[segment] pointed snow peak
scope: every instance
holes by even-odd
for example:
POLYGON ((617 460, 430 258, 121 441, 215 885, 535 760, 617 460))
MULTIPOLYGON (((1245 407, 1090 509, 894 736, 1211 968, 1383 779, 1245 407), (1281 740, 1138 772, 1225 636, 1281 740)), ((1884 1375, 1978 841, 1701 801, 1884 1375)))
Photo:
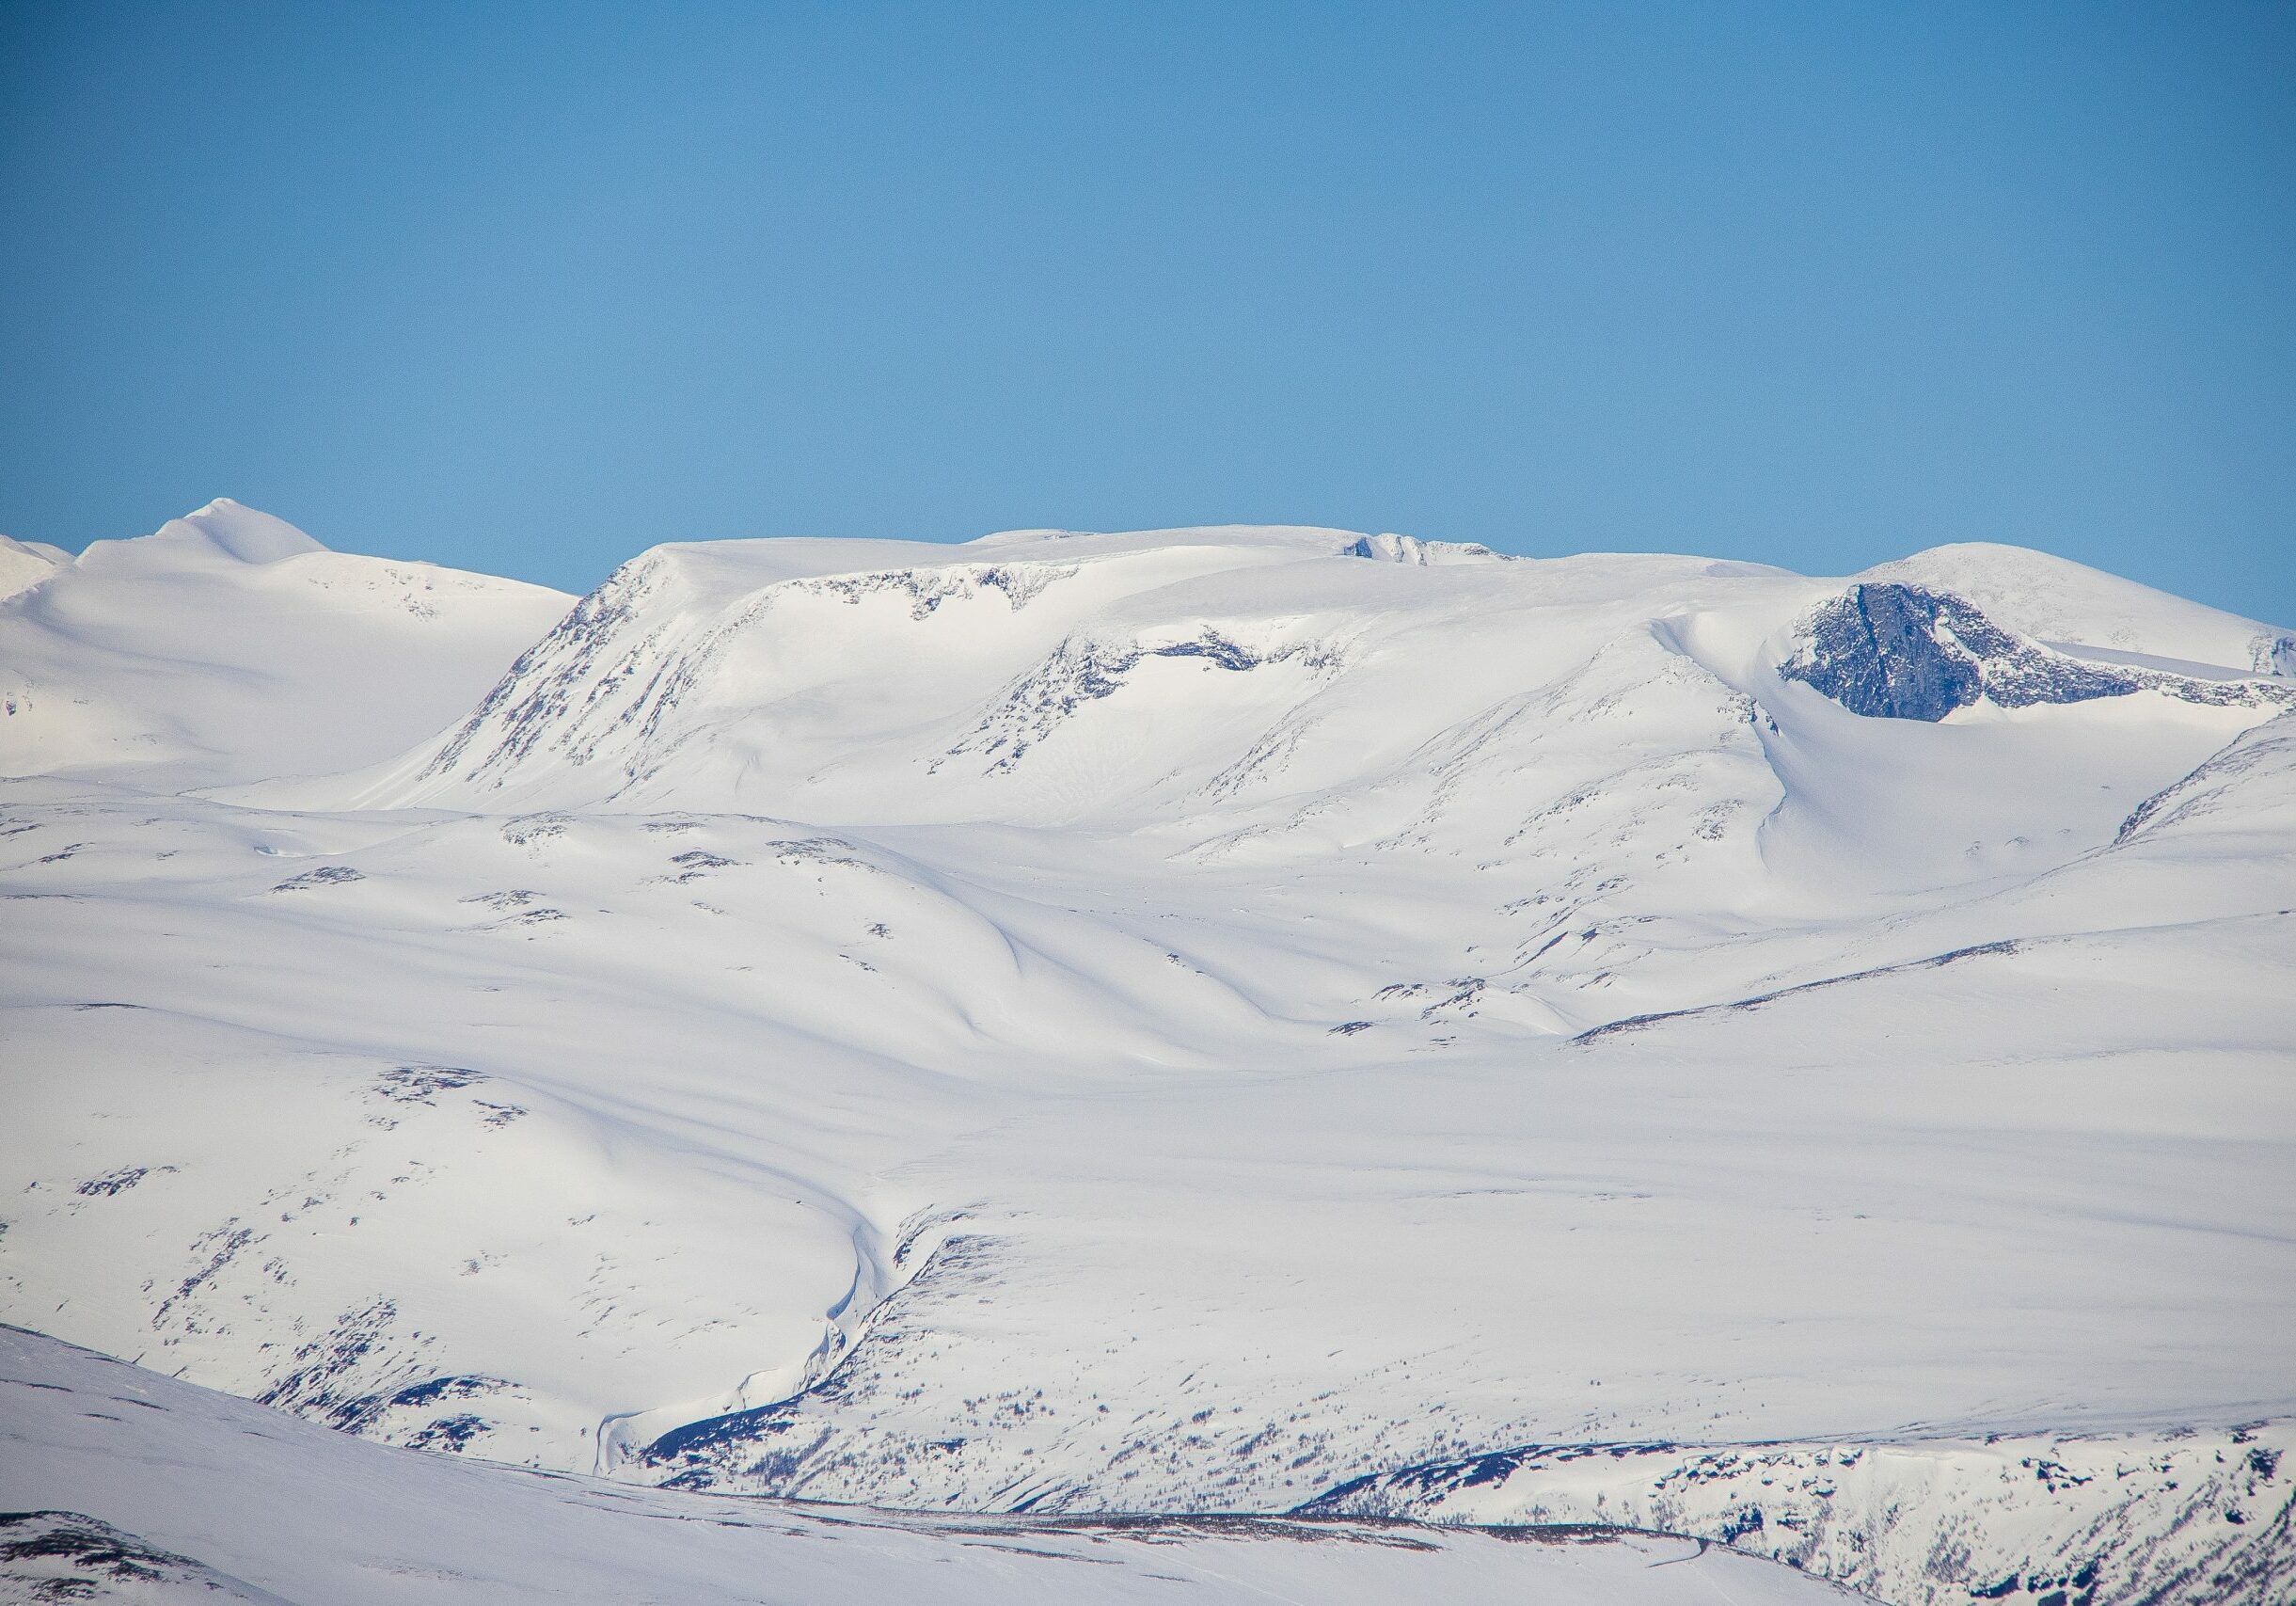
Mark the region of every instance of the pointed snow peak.
POLYGON ((292 524, 237 502, 226 495, 135 540, 98 540, 89 544, 77 562, 81 571, 113 572, 123 565, 131 570, 228 567, 273 563, 327 549, 292 524))
POLYGON ((266 564, 327 549, 290 523, 226 498, 218 498, 193 513, 164 525, 154 538, 200 541, 230 557, 245 563, 266 564))
POLYGON ((128 540, 107 540, 91 543, 79 558, 83 569, 108 570, 115 564, 177 566, 181 565, 266 564, 327 549, 288 522, 227 499, 218 499, 187 515, 168 521, 149 536, 128 540))

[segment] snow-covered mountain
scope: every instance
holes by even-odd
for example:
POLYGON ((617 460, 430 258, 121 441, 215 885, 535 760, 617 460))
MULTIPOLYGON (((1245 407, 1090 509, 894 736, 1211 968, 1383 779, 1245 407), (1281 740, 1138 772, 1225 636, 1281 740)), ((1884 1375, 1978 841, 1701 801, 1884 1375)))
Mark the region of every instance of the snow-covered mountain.
POLYGON ((1780 1558, 1896 1602, 2265 1599, 2287 1578, 2296 1368, 2296 684, 2291 636, 2019 549, 1957 546, 1832 580, 1674 556, 1529 560, 1403 537, 1283 527, 994 536, 962 546, 766 540, 655 548, 578 601, 426 570, 460 604, 402 626, 385 565, 289 548, 273 522, 237 508, 168 527, 128 585, 93 551, 0 604, 0 676, 34 641, 39 674, 149 740, 11 735, 1 797, 10 1124, 0 1139, 0 1316, 382 1441, 641 1484, 977 1512, 1337 1511, 1663 1527, 1780 1558), (200 669, 149 676, 121 643, 166 639, 200 669), (303 678, 276 641, 324 642, 338 655, 303 678), (112 632, 61 627, 80 583, 112 632))
MULTIPOLYGON (((879 543, 734 542, 657 549, 622 568, 524 657, 470 717, 356 788, 307 795, 379 806, 641 808, 661 804, 878 822, 1220 823, 1339 809, 1375 835, 1417 813, 1431 772, 1509 771, 1583 709, 1619 717, 1602 738, 1700 755, 1724 749, 1751 707, 1784 703, 1781 676, 1808 684, 1852 711, 1935 722, 1978 701, 2001 709, 2125 695, 2269 711, 2296 705, 2296 685, 2272 672, 2291 638, 2241 620, 2201 630, 2193 608, 2164 598, 2162 636, 2133 635, 2123 597, 2094 634, 2150 644, 2180 668, 2095 661, 2086 644, 2044 644, 1955 596, 1898 580, 1824 583, 1751 566, 1658 557, 1509 561, 1480 548, 1452 548, 1433 573, 1423 544, 1322 531, 1242 529, 1107 536, 1023 533, 950 549, 879 543), (1866 690, 1886 672, 1907 681, 1908 696, 1866 690)), ((1484 812, 1513 835, 1523 821, 1503 804, 1484 812)), ((2035 553, 2002 567, 2029 586, 2035 553)))
POLYGON ((342 769, 387 755, 453 718, 571 599, 541 587, 439 567, 330 552, 291 524, 222 499, 140 539, 96 542, 75 559, 55 549, 0 539, 0 773, 25 774, 65 771, 165 788, 342 769))

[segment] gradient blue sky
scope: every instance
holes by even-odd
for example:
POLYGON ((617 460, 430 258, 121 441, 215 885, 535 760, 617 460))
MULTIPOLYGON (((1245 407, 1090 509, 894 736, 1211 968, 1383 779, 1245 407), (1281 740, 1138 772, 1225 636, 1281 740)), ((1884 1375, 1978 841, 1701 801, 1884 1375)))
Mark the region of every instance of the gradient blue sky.
POLYGON ((1283 520, 1483 541, 1517 552, 1671 548, 1839 572, 1948 539, 2035 545, 2244 612, 2296 625, 2296 16, 2288 4, 1143 5, 126 5, 14 2, 0 10, 0 531, 69 545, 141 531, 220 493, 280 513, 339 548, 435 559, 581 588, 657 540, 785 533, 962 538, 996 528, 1283 520))

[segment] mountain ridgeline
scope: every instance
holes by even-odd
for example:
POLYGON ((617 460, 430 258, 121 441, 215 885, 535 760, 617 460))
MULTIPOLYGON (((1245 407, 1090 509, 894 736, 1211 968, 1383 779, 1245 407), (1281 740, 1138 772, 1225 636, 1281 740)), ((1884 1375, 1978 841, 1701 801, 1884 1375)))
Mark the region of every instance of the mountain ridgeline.
MULTIPOLYGON (((1 1317, 254 1403, 155 1395, 202 1444, 237 1442, 261 1407, 438 1457, 552 1534, 612 1491, 515 1480, 482 1461, 637 1486, 632 1512, 734 1494, 985 1515, 901 1529, 921 1566, 975 1519, 1060 1549, 1060 1522, 1230 1513, 1371 1533, 1387 1519, 1659 1528, 1786 1564, 1901 1606, 2258 1606, 2287 1590, 2296 1433, 2296 637, 2019 548, 1947 546, 1847 578, 1667 554, 1524 558, 1404 536, 1287 527, 1001 534, 964 544, 746 540, 654 547, 582 598, 434 566, 330 552, 278 520, 221 501, 137 542, 0 549, 1 1317)), ((221 1548, 92 1474, 39 1504, 40 1543, 115 1544, 272 1589, 256 1539, 221 1548)), ((117 1462, 135 1435, 58 1405, 40 1431, 117 1462)), ((22 1363, 76 1390, 119 1385, 25 1335, 22 1363)), ((323 1438, 286 1458, 364 1487, 323 1438)), ((431 1502, 432 1461, 389 1486, 431 1502)))
MULTIPOLYGON (((625 565, 529 650, 467 719, 409 757, 364 777, 359 803, 556 807, 642 806, 655 802, 846 818, 1145 819, 1283 797, 1376 788, 1508 703, 1576 684, 1589 697, 1654 696, 1653 681, 1691 697, 1778 714, 1804 686, 1858 716, 1920 720, 2133 695, 2268 711, 2288 706, 2296 686, 2274 666, 2296 649, 2284 633, 2185 606, 2169 644, 2201 653, 2126 653, 2106 643, 2045 643, 2018 626, 2032 582, 2002 590, 1990 606, 1908 578, 1829 585, 1745 564, 1640 557, 1511 560, 1479 547, 1257 528, 1116 536, 1022 533, 949 550, 886 543, 762 542, 657 549, 625 565)), ((2108 579, 2061 563, 2053 579, 2074 592, 2108 579)), ((1908 564, 1966 561, 1971 549, 1946 549, 1908 564)))

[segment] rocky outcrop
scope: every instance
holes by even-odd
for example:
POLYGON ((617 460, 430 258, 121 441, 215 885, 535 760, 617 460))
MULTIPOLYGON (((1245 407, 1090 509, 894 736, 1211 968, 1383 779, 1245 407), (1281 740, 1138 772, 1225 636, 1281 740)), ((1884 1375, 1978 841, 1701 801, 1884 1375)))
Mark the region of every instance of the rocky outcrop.
POLYGON ((1865 582, 1819 607, 1804 623, 1801 644, 1779 671, 1784 679, 1802 682, 1860 716, 1936 722, 1982 701, 2003 708, 2081 702, 2155 691, 2192 703, 2220 706, 2296 705, 2296 689, 2255 678, 2209 679, 2144 668, 2089 662, 2006 630, 1959 597, 1907 584, 1865 582))

